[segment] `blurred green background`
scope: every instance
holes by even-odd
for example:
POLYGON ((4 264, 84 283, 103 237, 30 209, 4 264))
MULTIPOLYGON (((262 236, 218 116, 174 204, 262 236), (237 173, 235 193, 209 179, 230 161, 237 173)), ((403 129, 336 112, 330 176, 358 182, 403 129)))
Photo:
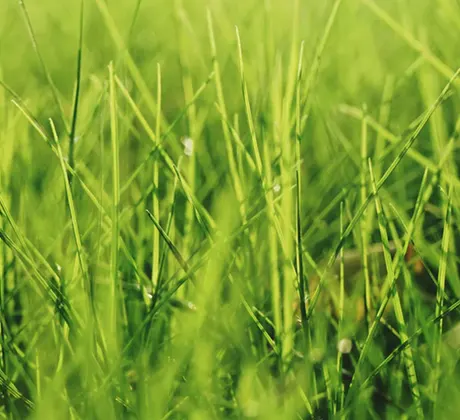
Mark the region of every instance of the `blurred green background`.
MULTIPOLYGON (((458 79, 454 80, 439 104, 435 102, 458 67, 460 4, 454 0, 416 1, 192 0, 68 0, 0 1, 0 199, 1 415, 7 418, 316 418, 384 418, 393 416, 451 418, 458 408, 457 353, 440 351, 439 334, 456 321, 460 282, 456 253, 458 233, 458 79), (357 320, 353 314, 363 295, 345 298, 342 317, 320 298, 304 329, 296 325, 294 309, 324 259, 354 247, 367 260, 367 245, 382 241, 382 228, 395 243, 411 241, 426 267, 422 277, 399 261, 402 314, 389 315, 372 336, 370 320, 357 320), (373 189, 367 159, 371 159, 377 182, 394 161, 397 165, 379 191, 385 214, 377 215, 373 198, 361 217, 362 204, 373 189), (410 237, 405 236, 415 211, 417 197, 428 191, 410 237), (338 354, 337 343, 342 337, 354 341, 351 354, 338 354), (417 332, 409 353, 396 346, 417 332), (414 131, 418 135, 407 154, 399 153, 414 131), (450 307, 443 326, 432 318, 450 307), (352 221, 354 228, 340 243, 341 231, 352 221), (394 359, 369 376, 394 349, 394 359), (422 118, 434 103, 435 109, 427 122, 422 118)), ((386 298, 382 280, 371 266, 353 280, 363 285, 369 273, 375 308, 386 298)), ((337 303, 339 292, 328 287, 321 293, 334 295, 337 303)))

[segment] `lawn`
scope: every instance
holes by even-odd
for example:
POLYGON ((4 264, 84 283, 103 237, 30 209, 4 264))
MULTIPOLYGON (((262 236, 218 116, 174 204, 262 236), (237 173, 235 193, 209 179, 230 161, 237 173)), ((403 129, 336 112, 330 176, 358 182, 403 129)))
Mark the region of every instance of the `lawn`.
POLYGON ((460 77, 459 73, 460 3, 455 0, 116 0, 0 0, 0 416, 7 419, 210 419, 455 418, 460 409, 460 265, 458 261, 460 204, 460 77))

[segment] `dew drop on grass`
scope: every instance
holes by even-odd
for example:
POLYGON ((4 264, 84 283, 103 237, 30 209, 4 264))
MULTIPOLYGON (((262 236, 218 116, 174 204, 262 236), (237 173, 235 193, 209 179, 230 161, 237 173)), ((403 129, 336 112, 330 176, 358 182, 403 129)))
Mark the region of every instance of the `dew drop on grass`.
POLYGON ((348 338, 344 338, 340 340, 337 345, 337 349, 340 353, 344 354, 348 354, 351 352, 352 348, 352 341, 348 338))
POLYGON ((194 147, 194 142, 192 138, 189 137, 185 137, 182 142, 184 147, 184 154, 189 157, 193 155, 194 147))

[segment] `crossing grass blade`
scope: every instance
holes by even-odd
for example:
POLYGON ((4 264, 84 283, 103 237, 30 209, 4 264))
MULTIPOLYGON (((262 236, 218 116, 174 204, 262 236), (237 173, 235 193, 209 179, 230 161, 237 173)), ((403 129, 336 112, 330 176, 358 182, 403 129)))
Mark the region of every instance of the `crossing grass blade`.
MULTIPOLYGON (((415 142, 423 128, 449 91, 451 84, 456 80, 460 73, 460 67, 446 85, 436 100, 426 112, 423 118, 410 136, 404 143, 400 151, 384 173, 381 178, 376 184, 376 191, 377 193, 396 168, 415 142)), ((327 269, 331 267, 335 260, 345 240, 352 232, 354 228, 362 216, 365 210, 373 199, 375 193, 371 193, 367 197, 364 203, 359 208, 350 222, 345 231, 335 246, 334 250, 329 259, 327 269)), ((312 299, 311 308, 310 312, 312 312, 316 304, 322 289, 324 274, 321 279, 318 287, 312 299)))
POLYGON ((161 236, 165 242, 184 271, 187 276, 195 283, 196 283, 194 276, 191 272, 190 268, 185 260, 177 248, 171 240, 166 232, 159 223, 156 219, 150 212, 149 210, 146 210, 147 215, 153 223, 155 227, 159 232, 161 236))
MULTIPOLYGON (((393 263, 389 249, 389 241, 387 227, 388 222, 385 215, 379 196, 376 189, 376 183, 371 161, 369 158, 369 169, 371 182, 375 198, 375 204, 380 233, 382 241, 386 268, 388 273, 387 280, 391 284, 388 288, 387 292, 388 300, 391 294, 393 302, 396 319, 399 329, 400 340, 404 341, 408 339, 407 327, 403 311, 400 295, 397 290, 396 284, 398 279, 393 268, 393 263)), ((418 418, 424 418, 424 413, 421 404, 421 397, 412 350, 409 345, 404 352, 404 359, 406 366, 408 379, 411 389, 411 393, 413 397, 418 418)), ((373 327, 378 325, 377 321, 370 329, 368 338, 372 339, 371 332, 375 331, 373 327)), ((366 348, 364 345, 360 358, 362 360, 364 357, 366 348)), ((401 261, 396 269, 401 272, 401 261)), ((383 297, 384 301, 387 300, 386 296, 383 297)), ((375 320, 378 321, 378 314, 375 320)), ((383 310, 386 308, 382 305, 383 310)), ((408 236, 408 240, 412 239, 408 236)))

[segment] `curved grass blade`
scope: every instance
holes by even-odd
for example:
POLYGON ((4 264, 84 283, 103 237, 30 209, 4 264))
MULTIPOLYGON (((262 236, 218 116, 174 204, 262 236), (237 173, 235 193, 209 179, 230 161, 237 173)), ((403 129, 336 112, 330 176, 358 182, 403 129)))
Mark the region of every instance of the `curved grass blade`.
POLYGON ((52 79, 51 75, 41 54, 36 38, 30 18, 29 14, 25 5, 24 0, 20 0, 19 3, 29 34, 32 44, 34 50, 38 58, 41 67, 51 91, 53 99, 60 113, 61 118, 63 123, 66 128, 67 133, 69 133, 69 128, 62 105, 61 101, 59 98, 59 93, 52 79))
MULTIPOLYGON (((80 0, 80 9, 79 32, 79 40, 77 58, 76 83, 72 114, 72 118, 69 136, 69 151, 68 158, 69 165, 73 170, 75 167, 75 158, 74 153, 77 121, 79 100, 80 99, 81 77, 82 57, 83 35, 84 7, 84 0, 80 0)), ((72 185, 72 176, 71 172, 68 172, 69 185, 72 185)))

